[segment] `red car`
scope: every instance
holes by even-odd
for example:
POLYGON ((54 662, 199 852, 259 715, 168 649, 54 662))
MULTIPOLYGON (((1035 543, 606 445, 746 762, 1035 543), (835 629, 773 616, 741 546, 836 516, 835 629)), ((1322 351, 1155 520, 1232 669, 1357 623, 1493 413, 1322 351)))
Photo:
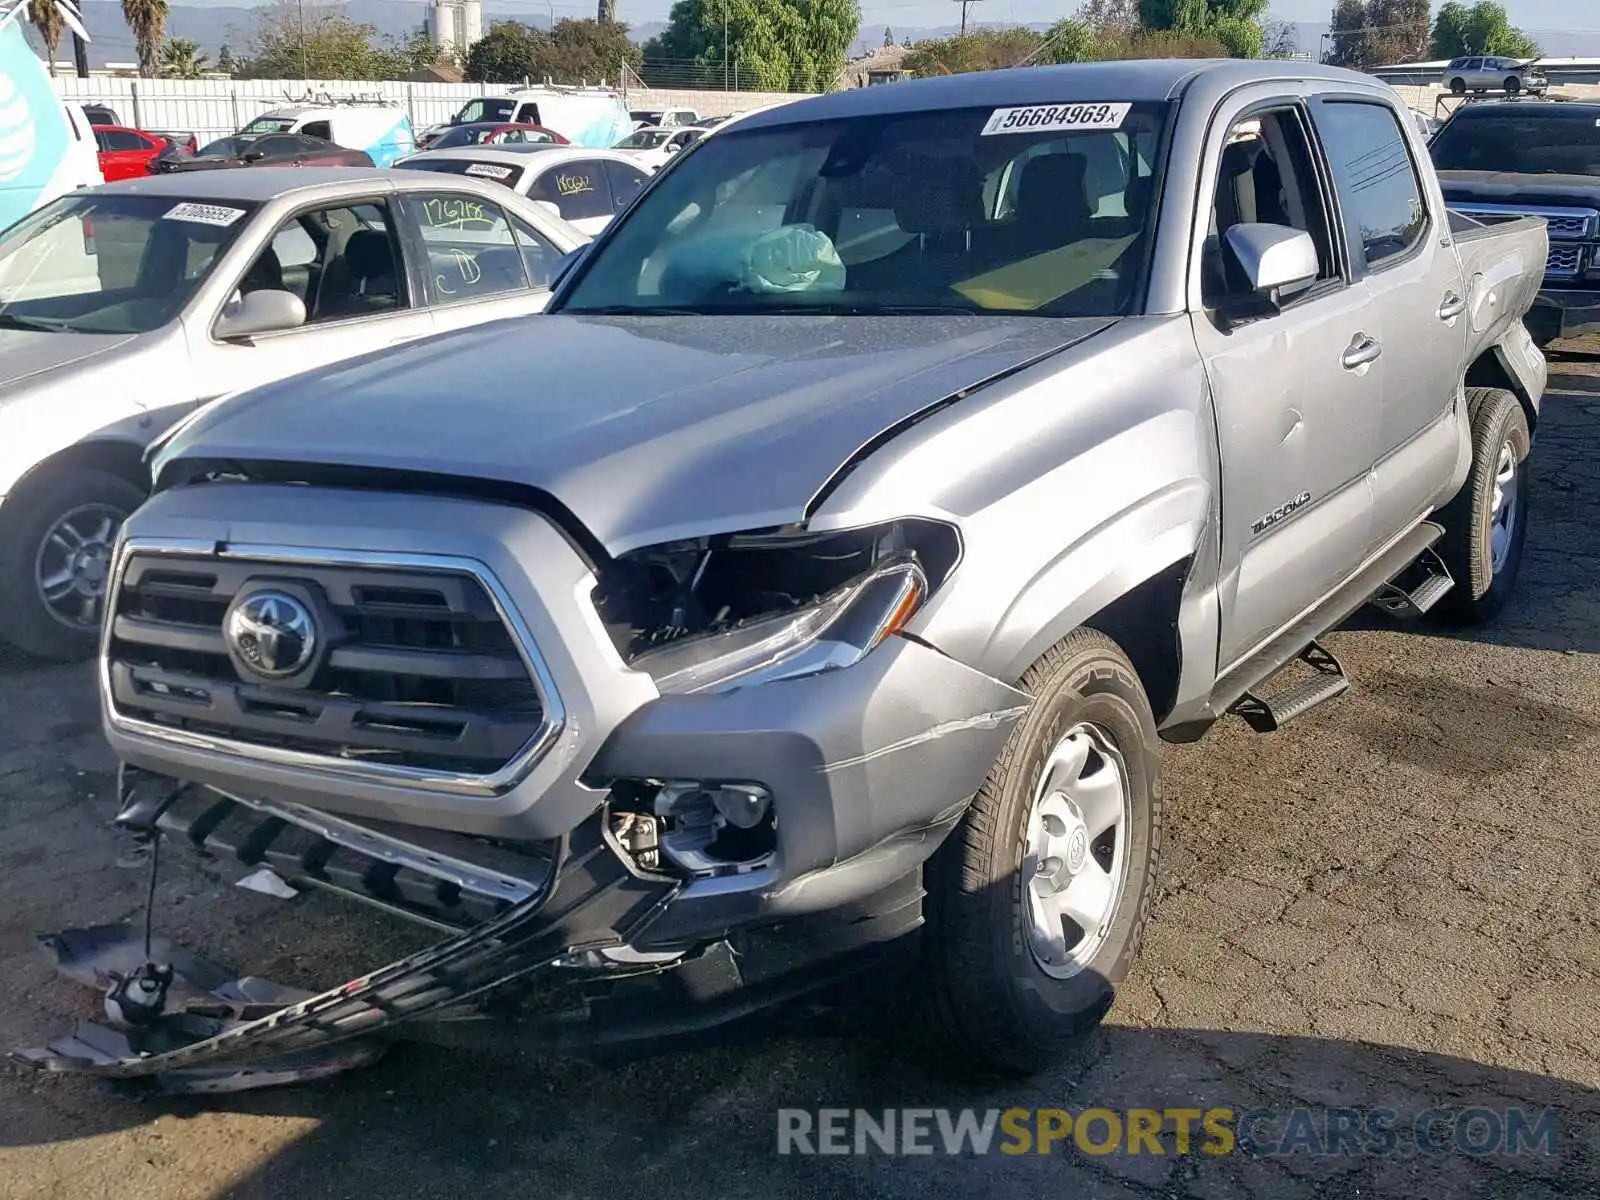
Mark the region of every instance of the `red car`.
POLYGON ((419 141, 419 149, 434 150, 493 144, 544 144, 565 145, 569 142, 563 135, 540 125, 525 123, 476 122, 447 127, 419 141))
POLYGON ((148 175, 151 161, 168 146, 167 139, 125 126, 95 125, 93 129, 99 150, 98 158, 102 173, 107 182, 148 175))

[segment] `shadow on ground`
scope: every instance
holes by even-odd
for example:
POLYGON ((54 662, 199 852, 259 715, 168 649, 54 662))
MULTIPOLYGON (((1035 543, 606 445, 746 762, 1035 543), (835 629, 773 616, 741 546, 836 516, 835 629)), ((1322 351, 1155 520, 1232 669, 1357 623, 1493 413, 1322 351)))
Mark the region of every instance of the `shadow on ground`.
MULTIPOLYGON (((1110 1027, 1093 1036, 1073 1066, 1024 1085, 958 1087, 918 1062, 880 1050, 880 1039, 795 1035, 604 1070, 572 1062, 404 1047, 367 1073, 320 1086, 206 1102, 136 1101, 77 1080, 43 1083, 38 1128, 29 1116, 0 1132, 0 1146, 25 1146, 69 1128, 74 1141, 144 1123, 160 1130, 157 1145, 181 1155, 187 1139, 212 1137, 219 1105, 233 1118, 301 1119, 306 1129, 216 1194, 239 1197, 562 1196, 972 1196, 1046 1194, 1064 1196, 1555 1196, 1600 1192, 1600 1093, 1575 1084, 1438 1055, 1335 1040, 1196 1030, 1110 1027), (1211 1154, 1197 1118, 1189 1154, 1179 1155, 1171 1132, 1162 1136, 1163 1154, 1125 1152, 1096 1153, 1111 1137, 1103 1118, 1085 1130, 1087 1150, 1068 1136, 1048 1154, 1001 1152, 1021 1139, 999 1126, 987 1155, 946 1154, 934 1120, 930 1155, 779 1155, 778 1109, 863 1109, 912 1108, 975 1109, 1109 1109, 1231 1110, 1220 1122, 1246 1143, 1211 1154), (1439 1151, 1420 1151, 1413 1137, 1419 1118, 1439 1151), (1352 1132, 1328 1154, 1330 1122, 1352 1132)), ((160 1175, 160 1153, 141 1169, 160 1175)))

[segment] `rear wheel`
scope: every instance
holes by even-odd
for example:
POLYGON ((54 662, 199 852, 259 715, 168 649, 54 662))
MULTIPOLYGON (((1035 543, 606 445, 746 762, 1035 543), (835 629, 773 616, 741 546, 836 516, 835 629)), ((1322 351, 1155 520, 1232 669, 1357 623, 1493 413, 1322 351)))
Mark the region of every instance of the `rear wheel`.
POLYGON ((1044 1066, 1102 1019, 1137 953, 1151 898, 1160 834, 1159 745, 1148 699, 1129 660, 1110 638, 1082 629, 1053 647, 1025 675, 1021 685, 1036 701, 1010 738, 963 822, 929 865, 928 981, 931 1023, 940 1046, 955 1046, 964 1065, 989 1073, 1026 1074, 1044 1066))
POLYGON ((1515 76, 1508 76, 1504 83, 1504 89, 1506 93, 1514 95, 1519 93, 1522 89, 1521 80, 1515 76))
POLYGON ((1457 583, 1439 604, 1442 617, 1462 623, 1478 623, 1494 618, 1509 598, 1519 572, 1527 526, 1529 485, 1527 462, 1532 442, 1523 409, 1515 395, 1501 388, 1468 388, 1466 393, 1473 437, 1472 471, 1461 491, 1440 514, 1446 530, 1439 550, 1457 583))
POLYGON ((1451 93, 1458 96, 1465 95, 1467 89, 1464 79, 1458 77, 1450 80, 1449 87, 1451 93))
POLYGON ((64 661, 91 658, 97 649, 112 550, 123 520, 145 499, 145 492, 121 477, 94 469, 66 469, 41 476, 7 498, 0 519, 0 637, 35 656, 64 661))

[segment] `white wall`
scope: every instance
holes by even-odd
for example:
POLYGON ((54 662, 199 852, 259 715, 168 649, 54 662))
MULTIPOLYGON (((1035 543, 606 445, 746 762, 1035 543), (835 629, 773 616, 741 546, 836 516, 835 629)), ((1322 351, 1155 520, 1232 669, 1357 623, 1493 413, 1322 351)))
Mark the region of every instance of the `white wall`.
MULTIPOLYGON (((471 97, 506 93, 508 84, 436 84, 430 83, 279 80, 155 80, 97 77, 86 80, 60 75, 53 82, 64 100, 110 104, 124 121, 154 131, 193 132, 202 144, 236 131, 260 113, 292 103, 321 101, 328 97, 381 96, 383 102, 407 108, 417 131, 448 119, 471 97)), ((772 93, 631 89, 626 96, 631 107, 690 107, 705 115, 717 115, 799 98, 795 95, 772 93)))

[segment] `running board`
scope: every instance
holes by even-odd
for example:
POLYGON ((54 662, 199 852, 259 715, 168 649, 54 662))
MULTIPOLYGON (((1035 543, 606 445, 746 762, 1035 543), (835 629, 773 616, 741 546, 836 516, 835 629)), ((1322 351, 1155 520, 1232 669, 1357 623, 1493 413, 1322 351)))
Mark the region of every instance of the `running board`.
POLYGON ((1374 605, 1397 619, 1414 619, 1426 615, 1456 584, 1443 560, 1431 546, 1408 567, 1383 587, 1371 600, 1374 605))
POLYGON ((1240 716, 1258 733, 1276 732, 1295 718, 1349 690, 1349 681, 1336 657, 1318 642, 1313 642, 1300 655, 1298 661, 1313 669, 1311 676, 1280 691, 1259 695, 1249 691, 1233 705, 1230 711, 1240 716))
POLYGON ((1304 614, 1245 659, 1233 666, 1217 682, 1210 705, 1201 720, 1215 720, 1283 667, 1297 659, 1311 643, 1349 618, 1426 552, 1443 536, 1444 528, 1431 522, 1420 522, 1312 610, 1304 614))

